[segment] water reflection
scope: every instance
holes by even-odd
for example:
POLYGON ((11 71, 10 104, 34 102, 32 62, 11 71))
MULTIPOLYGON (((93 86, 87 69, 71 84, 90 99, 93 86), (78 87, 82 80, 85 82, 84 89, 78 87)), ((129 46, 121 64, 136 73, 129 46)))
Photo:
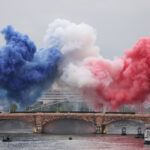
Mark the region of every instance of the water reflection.
POLYGON ((9 135, 14 138, 12 142, 2 142, 2 136, 4 135, 1 135, 0 146, 0 150, 38 150, 87 150, 101 150, 99 149, 108 150, 146 150, 150 149, 150 146, 146 145, 143 144, 143 139, 137 139, 133 136, 129 136, 111 135, 97 135, 93 134, 85 135, 55 135, 45 134, 41 135, 33 134, 13 134, 9 135), (72 137, 72 140, 68 140, 68 137, 72 137))

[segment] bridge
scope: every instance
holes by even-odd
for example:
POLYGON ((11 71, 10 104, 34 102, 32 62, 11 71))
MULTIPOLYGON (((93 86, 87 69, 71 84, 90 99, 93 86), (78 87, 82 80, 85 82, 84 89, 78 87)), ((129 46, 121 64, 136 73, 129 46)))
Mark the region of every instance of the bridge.
POLYGON ((0 114, 0 120, 21 120, 31 124, 33 128, 35 133, 42 133, 43 131, 43 126, 48 123, 51 122, 58 120, 66 119, 70 119, 81 120, 88 122, 94 125, 95 127, 96 133, 101 134, 105 133, 106 127, 111 123, 122 120, 137 120, 142 121, 146 124, 150 124, 150 114, 114 114, 96 113, 4 113, 0 114))

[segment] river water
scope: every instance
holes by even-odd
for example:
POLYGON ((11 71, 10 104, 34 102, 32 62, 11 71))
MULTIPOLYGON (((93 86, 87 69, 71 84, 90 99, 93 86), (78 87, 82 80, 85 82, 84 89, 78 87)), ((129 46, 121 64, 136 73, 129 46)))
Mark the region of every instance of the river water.
POLYGON ((136 139, 135 136, 131 135, 126 136, 116 135, 99 135, 95 134, 77 135, 60 135, 40 134, 9 134, 10 137, 12 137, 12 142, 2 142, 2 136, 6 134, 1 134, 0 137, 0 150, 150 150, 150 146, 148 145, 144 145, 143 143, 143 139, 136 139), (67 139, 72 136, 72 140, 67 139))

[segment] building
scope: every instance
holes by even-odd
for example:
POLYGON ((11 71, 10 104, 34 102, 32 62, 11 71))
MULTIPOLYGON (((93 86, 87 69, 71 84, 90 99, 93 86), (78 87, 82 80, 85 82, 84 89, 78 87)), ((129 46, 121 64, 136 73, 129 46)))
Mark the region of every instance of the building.
POLYGON ((84 97, 80 94, 76 92, 68 90, 61 90, 56 89, 54 90, 48 90, 48 91, 43 93, 43 95, 39 98, 38 103, 37 103, 34 105, 29 107, 27 111, 35 111, 33 112, 40 111, 52 111, 56 112, 67 111, 93 111, 91 107, 85 102, 84 97))
POLYGON ((83 102, 84 100, 85 99, 81 96, 82 95, 76 92, 65 90, 49 90, 46 92, 44 92, 42 96, 38 101, 43 102, 43 104, 58 102, 66 102, 64 101, 73 102, 83 102))

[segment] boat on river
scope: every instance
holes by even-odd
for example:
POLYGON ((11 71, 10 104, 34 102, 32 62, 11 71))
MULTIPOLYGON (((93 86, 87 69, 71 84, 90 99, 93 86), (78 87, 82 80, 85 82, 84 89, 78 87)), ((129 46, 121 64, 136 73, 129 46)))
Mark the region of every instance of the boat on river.
POLYGON ((146 127, 144 133, 144 144, 150 144, 150 127, 146 127))
POLYGON ((2 141, 5 142, 11 142, 13 140, 8 136, 6 137, 4 136, 2 141))

